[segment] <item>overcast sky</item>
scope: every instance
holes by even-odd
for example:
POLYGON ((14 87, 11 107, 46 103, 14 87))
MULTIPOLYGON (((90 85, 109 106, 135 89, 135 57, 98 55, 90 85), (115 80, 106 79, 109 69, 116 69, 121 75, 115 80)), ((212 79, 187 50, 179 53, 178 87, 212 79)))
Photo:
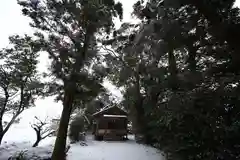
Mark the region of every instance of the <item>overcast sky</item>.
MULTIPOLYGON (((27 18, 21 15, 21 11, 19 6, 18 6, 16 2, 18 0, 0 0, 0 19, 1 23, 0 28, 0 48, 5 47, 8 43, 8 38, 10 35, 17 34, 31 33, 33 31, 32 30, 28 24, 29 22, 27 18)), ((43 117, 47 116, 47 115, 52 117, 60 115, 62 106, 61 103, 56 103, 54 102, 52 97, 50 97, 43 100, 38 100, 36 103, 36 107, 29 110, 23 113, 23 119, 26 123, 24 124, 28 125, 29 121, 36 115, 43 117)), ((131 17, 130 14, 132 11, 132 6, 136 0, 119 0, 123 3, 124 15, 124 21, 131 21, 131 17)), ((48 56, 43 54, 39 57, 41 62, 38 66, 39 70, 41 71, 45 71, 48 63, 48 56)), ((106 81, 105 86, 108 88, 117 96, 120 96, 120 92, 113 87, 115 86, 113 86, 107 82, 106 81)), ((237 6, 240 6, 240 0, 237 0, 236 3, 237 6)), ((121 23, 116 24, 119 26, 120 24, 121 23)))

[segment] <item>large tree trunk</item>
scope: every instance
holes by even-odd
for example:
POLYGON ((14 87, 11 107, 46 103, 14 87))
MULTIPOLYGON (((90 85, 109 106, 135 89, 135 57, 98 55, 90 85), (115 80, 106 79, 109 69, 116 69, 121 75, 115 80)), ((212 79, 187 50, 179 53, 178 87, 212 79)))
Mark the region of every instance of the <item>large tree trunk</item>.
POLYGON ((197 73, 197 63, 196 58, 197 48, 193 46, 190 45, 192 44, 188 44, 188 48, 189 52, 188 54, 189 54, 187 62, 188 64, 188 68, 190 72, 189 77, 188 79, 187 77, 188 88, 191 89, 195 88, 196 84, 199 82, 200 78, 198 74, 197 73))
POLYGON ((64 95, 63 108, 62 114, 61 117, 58 131, 57 136, 57 140, 56 138, 54 149, 52 155, 52 160, 65 160, 66 158, 66 141, 67 137, 68 125, 70 118, 74 96, 74 90, 72 90, 72 86, 69 86, 69 88, 67 88, 64 95))
MULTIPOLYGON (((146 143, 146 124, 147 126, 145 119, 145 111, 142 104, 142 96, 140 92, 141 87, 140 84, 140 78, 139 67, 138 65, 135 72, 136 88, 136 95, 135 104, 135 108, 136 116, 135 114, 136 120, 136 133, 141 135, 143 136, 142 138, 144 139, 139 139, 139 141, 144 141, 142 142, 146 143)), ((137 138, 139 138, 138 136, 137 138)))
MULTIPOLYGON (((63 109, 58 130, 57 137, 52 155, 52 160, 65 160, 66 158, 66 143, 68 127, 69 122, 73 106, 74 99, 74 95, 76 90, 76 80, 78 77, 78 72, 80 71, 81 67, 83 67, 86 54, 89 44, 91 35, 88 29, 85 34, 85 39, 82 54, 79 55, 81 56, 78 56, 74 65, 73 66, 73 71, 68 82, 64 82, 66 83, 65 89, 64 87, 64 92, 63 109)), ((79 52, 81 52, 81 49, 79 49, 79 52)))
POLYGON ((3 130, 2 119, 0 119, 0 144, 1 144, 3 137, 4 133, 3 135, 3 130))
POLYGON ((191 72, 194 73, 196 72, 196 48, 192 47, 191 49, 189 46, 189 56, 187 62, 188 60, 188 67, 191 72))

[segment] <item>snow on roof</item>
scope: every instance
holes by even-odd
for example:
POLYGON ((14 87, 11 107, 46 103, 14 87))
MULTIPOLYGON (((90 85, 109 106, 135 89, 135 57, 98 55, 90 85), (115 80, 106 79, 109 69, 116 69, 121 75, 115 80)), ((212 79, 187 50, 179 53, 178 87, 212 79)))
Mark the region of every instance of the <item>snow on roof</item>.
POLYGON ((101 110, 100 111, 93 114, 92 116, 94 116, 107 110, 112 108, 116 107, 126 113, 127 113, 125 110, 116 106, 111 106, 113 107, 105 107, 101 110))
POLYGON ((124 115, 102 115, 105 117, 111 117, 124 118, 128 116, 124 115))

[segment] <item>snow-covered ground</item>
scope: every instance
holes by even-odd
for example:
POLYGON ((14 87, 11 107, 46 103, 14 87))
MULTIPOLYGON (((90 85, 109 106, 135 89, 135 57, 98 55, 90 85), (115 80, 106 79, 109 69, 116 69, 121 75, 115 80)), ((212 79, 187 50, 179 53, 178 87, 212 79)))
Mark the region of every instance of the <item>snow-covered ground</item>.
POLYGON ((52 150, 52 146, 34 147, 36 148, 31 147, 31 143, 25 142, 21 142, 23 143, 16 143, 6 144, 2 144, 0 147, 0 160, 9 160, 10 157, 14 157, 20 154, 21 153, 30 160, 39 160, 39 157, 44 158, 48 158, 51 156, 52 150))
MULTIPOLYGON (((163 156, 157 149, 136 143, 133 136, 130 136, 130 140, 126 141, 96 141, 92 140, 91 136, 88 136, 86 142, 87 146, 83 146, 79 143, 71 144, 70 150, 68 151, 68 155, 67 159, 70 160, 164 160, 163 156)), ((40 146, 35 148, 31 147, 32 143, 28 142, 8 143, 3 144, 0 148, 0 160, 8 160, 9 156, 15 155, 23 151, 27 157, 31 157, 32 160, 41 158, 46 158, 51 156, 51 152, 52 150, 55 137, 50 137, 43 141, 40 146), (38 155, 40 157, 34 157, 38 155)))
POLYGON ((154 148, 143 145, 138 144, 133 140, 133 136, 130 136, 130 140, 123 142, 125 141, 107 141, 109 142, 101 141, 92 141, 91 139, 87 139, 87 145, 89 146, 82 146, 79 144, 75 144, 71 145, 71 147, 68 153, 68 159, 71 160, 164 160, 164 159, 160 152, 154 148))
MULTIPOLYGON (((80 143, 72 144, 70 146, 67 159, 70 160, 164 160, 163 156, 157 149, 147 146, 135 143, 133 136, 128 136, 130 140, 126 141, 97 141, 93 140, 91 135, 86 137, 86 142, 87 146, 80 145, 80 143)), ((3 138, 3 142, 0 146, 0 160, 8 160, 8 158, 21 152, 23 153, 32 160, 40 160, 39 157, 33 158, 33 155, 43 157, 41 158, 51 157, 51 154, 55 140, 55 137, 49 137, 39 143, 39 147, 33 148, 32 146, 36 138, 35 132, 30 126, 31 121, 27 117, 27 112, 21 120, 19 124, 14 124, 3 138)))
MULTIPOLYGON (((22 154, 23 152, 26 157, 30 157, 32 158, 28 160, 39 160, 39 158, 40 157, 43 158, 46 158, 51 157, 53 146, 55 139, 55 137, 49 137, 42 141, 40 143, 38 147, 32 147, 32 146, 34 142, 33 137, 29 137, 29 139, 27 142, 26 137, 23 137, 22 143, 21 140, 16 138, 18 135, 15 131, 15 137, 12 138, 15 140, 16 140, 16 142, 10 141, 4 141, 0 146, 0 160, 8 160, 9 157, 13 156, 13 157, 17 155, 21 152, 22 154), (35 156, 39 156, 39 157, 37 157, 35 156)), ((25 133, 27 133, 26 131, 25 133)))

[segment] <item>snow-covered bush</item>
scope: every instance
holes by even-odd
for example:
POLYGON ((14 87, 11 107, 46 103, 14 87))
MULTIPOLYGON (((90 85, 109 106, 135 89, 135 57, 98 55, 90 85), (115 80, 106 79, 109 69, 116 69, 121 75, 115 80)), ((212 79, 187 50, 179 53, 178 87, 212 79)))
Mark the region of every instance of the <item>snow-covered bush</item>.
POLYGON ((52 145, 48 145, 40 147, 32 147, 30 142, 24 142, 20 143, 4 144, 0 146, 0 160, 50 160, 53 148, 52 149, 52 145))
POLYGON ((21 151, 15 155, 11 156, 8 160, 27 160, 28 158, 27 159, 26 151, 21 151))
POLYGON ((49 157, 42 158, 42 157, 37 155, 33 155, 31 156, 27 155, 27 152, 26 154, 27 151, 22 151, 18 153, 17 154, 12 156, 9 158, 7 159, 10 160, 51 160, 51 159, 50 155, 49 157))
POLYGON ((71 141, 71 143, 74 143, 79 141, 83 141, 85 140, 85 136, 84 131, 85 133, 85 127, 86 125, 85 120, 83 116, 77 116, 79 115, 75 116, 71 122, 70 121, 69 133, 69 137, 71 141))

